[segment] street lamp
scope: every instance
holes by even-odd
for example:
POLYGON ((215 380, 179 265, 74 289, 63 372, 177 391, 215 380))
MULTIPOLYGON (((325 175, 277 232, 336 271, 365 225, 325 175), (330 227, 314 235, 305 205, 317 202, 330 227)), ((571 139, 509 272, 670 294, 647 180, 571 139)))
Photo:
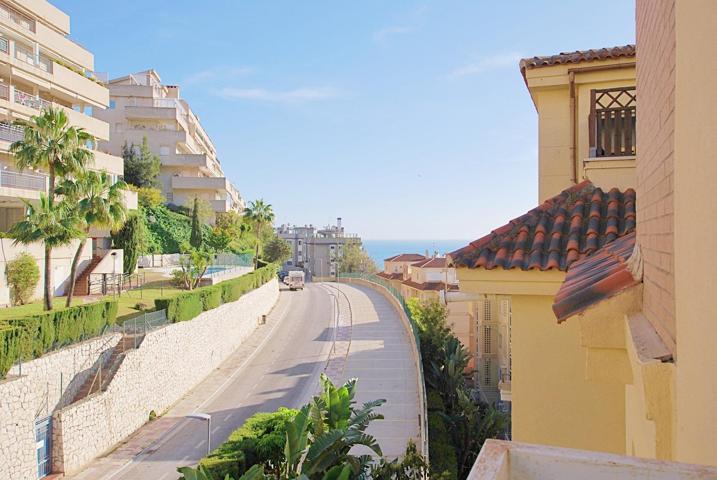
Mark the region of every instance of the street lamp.
POLYGON ((192 414, 187 415, 187 418, 202 420, 207 422, 207 455, 211 454, 211 443, 210 445, 211 439, 210 437, 211 433, 211 415, 205 413, 201 413, 197 412, 192 414))

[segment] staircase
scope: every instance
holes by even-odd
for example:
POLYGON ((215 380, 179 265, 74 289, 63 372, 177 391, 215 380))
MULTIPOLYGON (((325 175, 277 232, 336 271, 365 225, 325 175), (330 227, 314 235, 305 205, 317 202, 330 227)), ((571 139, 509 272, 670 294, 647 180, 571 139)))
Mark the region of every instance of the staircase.
POLYGON ((116 373, 125 357, 126 352, 139 346, 144 338, 144 335, 134 334, 124 334, 110 354, 104 361, 100 361, 91 374, 85 381, 76 394, 72 403, 79 401, 93 394, 105 389, 109 384, 116 373))
POLYGON ((82 272, 76 279, 75 283, 74 292, 75 295, 90 295, 90 286, 89 279, 90 275, 100 262, 103 258, 102 256, 94 255, 90 263, 82 272))

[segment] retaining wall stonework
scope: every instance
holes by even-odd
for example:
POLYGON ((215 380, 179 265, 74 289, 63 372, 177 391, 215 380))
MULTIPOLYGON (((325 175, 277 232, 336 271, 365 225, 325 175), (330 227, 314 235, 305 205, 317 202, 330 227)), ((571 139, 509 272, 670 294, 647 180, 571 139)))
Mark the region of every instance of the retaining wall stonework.
POLYGON ((150 410, 160 415, 203 379, 225 359, 254 331, 261 315, 268 313, 277 301, 279 293, 277 280, 273 280, 263 286, 244 295, 237 301, 203 313, 193 320, 169 325, 147 334, 138 349, 128 351, 116 374, 106 390, 55 412, 53 416, 53 471, 72 474, 128 436, 148 421, 150 410))
POLYGON ((26 480, 37 479, 37 458, 34 425, 36 419, 48 416, 56 409, 64 406, 72 400, 86 379, 92 372, 92 368, 102 355, 108 355, 121 338, 120 334, 113 334, 79 343, 45 355, 40 358, 22 364, 22 376, 17 365, 9 371, 6 380, 0 381, 0 479, 26 480))

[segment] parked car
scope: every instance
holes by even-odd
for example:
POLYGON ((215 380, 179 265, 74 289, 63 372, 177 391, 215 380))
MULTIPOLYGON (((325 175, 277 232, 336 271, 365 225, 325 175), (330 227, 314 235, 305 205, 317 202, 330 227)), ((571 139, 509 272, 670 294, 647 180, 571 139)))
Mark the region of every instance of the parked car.
POLYGON ((290 272, 283 270, 278 272, 278 277, 281 282, 283 282, 290 272))

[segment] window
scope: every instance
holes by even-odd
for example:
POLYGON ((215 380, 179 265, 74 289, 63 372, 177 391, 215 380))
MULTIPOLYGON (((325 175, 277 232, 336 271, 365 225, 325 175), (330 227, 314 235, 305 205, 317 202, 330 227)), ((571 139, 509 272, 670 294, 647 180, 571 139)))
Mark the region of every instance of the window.
POLYGON ((109 108, 110 110, 114 110, 116 107, 116 101, 114 100, 110 100, 109 104, 109 108))
POLYGON ((160 156, 168 156, 170 153, 170 147, 168 146, 160 146, 160 156))

